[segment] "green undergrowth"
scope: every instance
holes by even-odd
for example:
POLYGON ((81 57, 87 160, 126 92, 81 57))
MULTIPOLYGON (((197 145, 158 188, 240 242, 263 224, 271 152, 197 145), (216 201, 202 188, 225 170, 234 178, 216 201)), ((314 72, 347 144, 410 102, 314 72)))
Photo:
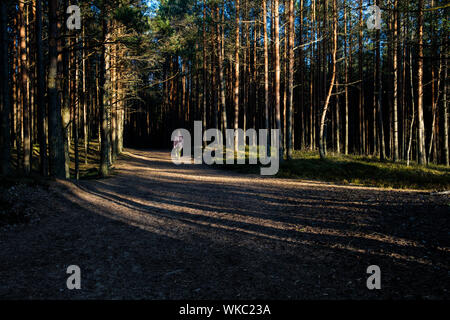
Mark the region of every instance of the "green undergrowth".
MULTIPOLYGON (((407 189, 441 191, 446 190, 450 190, 450 168, 440 165, 430 164, 426 166, 420 166, 416 163, 412 163, 408 166, 403 162, 381 161, 375 157, 352 155, 328 154, 326 160, 321 160, 317 152, 307 151, 294 151, 292 160, 284 160, 280 165, 280 169, 276 177, 294 179, 303 179, 337 183, 342 184, 350 184, 362 186, 370 186, 395 189, 407 189)), ((252 173, 259 174, 260 165, 239 165, 236 164, 232 165, 218 165, 218 167, 243 173, 252 173)), ((248 152, 246 156, 248 159, 248 152)))

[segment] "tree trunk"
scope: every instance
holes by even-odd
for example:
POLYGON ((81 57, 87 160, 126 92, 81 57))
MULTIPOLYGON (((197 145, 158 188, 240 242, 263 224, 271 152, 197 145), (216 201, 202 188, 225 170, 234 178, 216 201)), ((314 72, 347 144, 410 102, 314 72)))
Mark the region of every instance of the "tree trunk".
POLYGON ((280 162, 283 158, 284 149, 283 151, 282 136, 280 106, 280 51, 279 28, 279 0, 274 0, 274 11, 273 15, 274 21, 274 38, 275 54, 274 58, 275 62, 275 106, 276 128, 280 130, 279 149, 279 156, 280 162))
POLYGON ((348 156, 349 132, 349 105, 348 84, 349 80, 348 69, 348 54, 347 31, 347 4, 346 0, 344 0, 344 38, 345 36, 344 43, 344 56, 345 78, 345 118, 344 131, 345 129, 344 136, 344 154, 348 156))
MULTIPOLYGON (((227 127, 226 99, 226 81, 224 75, 224 48, 223 44, 224 30, 224 26, 223 21, 220 27, 218 22, 217 29, 217 40, 219 48, 218 50, 219 55, 218 59, 219 67, 219 72, 220 94, 220 102, 222 113, 222 122, 223 134, 225 134, 227 127)), ((217 14, 219 20, 219 9, 217 6, 217 14)))
POLYGON ((361 0, 359 2, 359 32, 358 36, 359 50, 358 49, 359 59, 358 63, 359 71, 359 121, 359 147, 360 154, 365 154, 365 138, 364 115, 364 89, 363 66, 363 29, 364 27, 363 22, 363 1, 361 0))
POLYGON ((107 38, 108 31, 108 27, 106 17, 106 6, 107 5, 103 4, 102 13, 102 39, 103 45, 101 50, 99 74, 99 93, 100 125, 101 140, 100 163, 100 175, 104 177, 108 176, 109 172, 109 160, 108 162, 109 155, 108 132, 108 118, 107 111, 108 107, 106 105, 108 102, 107 96, 105 88, 106 81, 105 76, 106 70, 105 66, 106 62, 106 47, 105 43, 107 38))
POLYGON ((413 131, 415 116, 415 102, 414 91, 413 76, 412 63, 413 61, 412 56, 412 52, 410 49, 410 54, 409 58, 410 64, 409 62, 410 75, 410 79, 411 99, 411 104, 412 108, 411 113, 411 121, 409 131, 409 138, 408 145, 406 153, 406 156, 407 166, 409 166, 411 149, 413 136, 413 131))
POLYGON ((289 50, 288 59, 288 87, 288 97, 287 101, 288 105, 287 116, 287 155, 288 159, 292 159, 292 135, 293 115, 293 111, 294 79, 294 48, 295 40, 294 9, 294 0, 289 0, 289 33, 288 52, 289 50))
POLYGON ((214 18, 214 23, 216 24, 216 28, 212 27, 211 37, 211 41, 213 49, 211 56, 211 62, 212 84, 213 91, 212 98, 213 113, 214 123, 214 128, 219 129, 219 120, 220 102, 219 95, 220 89, 220 85, 217 80, 218 66, 218 50, 220 50, 218 31, 218 26, 220 17, 217 3, 212 9, 212 13, 214 18))
MULTIPOLYGON (((207 76, 206 55, 206 6, 206 2, 207 1, 203 0, 203 47, 202 45, 203 56, 203 106, 202 110, 203 128, 207 128, 207 96, 208 92, 207 83, 207 76)), ((204 142, 204 146, 206 146, 206 142, 204 142)))
POLYGON ((81 94, 83 109, 83 127, 84 149, 84 154, 85 156, 84 161, 87 166, 88 163, 88 143, 89 139, 88 134, 88 121, 87 116, 88 100, 87 87, 88 79, 87 64, 86 48, 87 44, 85 36, 85 28, 83 24, 82 37, 82 68, 83 72, 82 85, 82 94, 81 94))
POLYGON ((424 165, 426 164, 425 141, 424 125, 423 108, 423 5, 423 0, 419 0, 418 5, 418 29, 417 33, 418 37, 418 66, 417 70, 418 80, 418 137, 418 160, 419 164, 424 165))
POLYGON ((448 68, 447 61, 447 54, 444 54, 445 65, 444 68, 444 75, 443 96, 443 105, 444 127, 444 158, 445 156, 444 162, 446 166, 449 166, 449 139, 448 130, 449 132, 448 123, 448 113, 447 92, 447 88, 448 90, 447 83, 447 66, 448 68))
POLYGON ((63 133, 61 113, 61 102, 59 98, 57 85, 58 73, 58 47, 57 42, 59 37, 58 32, 57 0, 49 0, 48 14, 49 18, 49 59, 48 84, 48 110, 49 132, 49 154, 50 174, 56 178, 65 179, 66 175, 64 148, 63 133))
POLYGON ((330 85, 323 109, 320 121, 319 134, 319 153, 322 160, 324 160, 326 156, 325 154, 324 135, 324 131, 326 116, 330 100, 333 90, 335 82, 336 76, 336 62, 338 34, 337 8, 336 1, 338 0, 333 0, 333 41, 332 64, 332 77, 330 83, 330 85))
MULTIPOLYGON (((62 69, 63 75, 61 80, 60 78, 60 89, 62 96, 62 123, 64 142, 64 151, 65 163, 66 179, 70 178, 70 158, 69 154, 70 146, 70 99, 69 92, 70 94, 69 85, 70 76, 69 63, 70 65, 69 56, 69 51, 66 38, 68 32, 64 32, 64 36, 59 39, 59 46, 58 51, 61 56, 62 52, 62 62, 60 57, 58 61, 62 69)), ((62 16, 63 23, 59 20, 59 30, 67 30, 65 23, 67 16, 68 15, 64 14, 62 16)), ((68 4, 68 0, 64 0, 63 8, 67 8, 68 4)), ((65 14, 65 9, 63 11, 65 14)))
POLYGON ((31 167, 30 154, 31 150, 30 139, 30 107, 28 99, 28 83, 29 79, 28 74, 28 66, 27 43, 27 37, 25 16, 26 14, 24 5, 24 1, 19 2, 20 26, 20 46, 21 68, 20 72, 21 74, 21 82, 22 104, 23 128, 23 167, 25 175, 29 175, 31 171, 31 167))
MULTIPOLYGON (((266 0, 263 0, 263 18, 264 40, 264 104, 265 124, 265 128, 270 131, 270 125, 269 121, 270 117, 269 112, 269 61, 268 44, 267 21, 267 4, 266 0)), ((269 156, 271 151, 270 138, 269 133, 267 136, 268 140, 267 145, 267 155, 269 156)))
POLYGON ((9 1, 1 1, 0 6, 0 28, 1 46, 0 50, 1 66, 1 77, 0 111, 1 115, 0 148, 0 174, 4 176, 11 174, 10 169, 11 152, 10 135, 10 121, 9 117, 10 113, 10 99, 9 76, 8 37, 7 23, 8 19, 8 9, 9 1))
POLYGON ((36 26, 36 32, 37 58, 36 62, 37 66, 37 99, 38 131, 40 151, 40 172, 44 177, 48 175, 47 141, 45 126, 46 111, 45 96, 45 71, 43 50, 42 41, 42 0, 36 0, 36 16, 35 20, 36 26))
MULTIPOLYGON (((380 151, 380 160, 383 161, 386 159, 385 149, 384 128, 383 122, 382 103, 382 81, 381 58, 381 47, 380 30, 376 30, 376 64, 377 86, 377 104, 379 132, 379 139, 380 143, 379 147, 380 151)), ((379 0, 377 0, 375 5, 379 5, 379 0)))
MULTIPOLYGON (((240 69, 239 50, 240 46, 240 4, 239 0, 235 0, 236 4, 235 31, 235 72, 234 95, 234 104, 235 108, 234 125, 234 129, 237 130, 239 126, 239 87, 240 83, 239 79, 240 69)), ((235 155, 237 155, 238 149, 238 136, 237 133, 234 137, 234 149, 235 155)))
MULTIPOLYGON (((79 64, 77 60, 77 56, 74 52, 73 59, 73 66, 75 74, 75 79, 73 87, 73 97, 74 95, 73 104, 74 112, 73 123, 74 131, 73 129, 74 135, 74 144, 75 166, 75 180, 79 180, 80 175, 79 162, 79 97, 78 99, 79 93, 79 64)), ((75 47, 78 47, 78 42, 76 38, 76 41, 75 47)))
POLYGON ((394 129, 393 143, 393 158, 394 162, 397 162, 399 158, 398 125, 398 99, 399 101, 398 92, 399 79, 398 74, 398 64, 397 60, 398 54, 397 40, 398 34, 398 14, 399 16, 398 9, 398 0, 394 0, 394 15, 393 20, 394 28, 393 33, 394 31, 393 40, 393 58, 394 84, 393 91, 394 89, 393 100, 393 118, 394 124, 393 131, 394 129))
MULTIPOLYGON (((340 93, 336 92, 335 100, 336 105, 335 107, 336 135, 336 152, 339 154, 341 152, 340 141, 340 130, 341 132, 340 125, 340 113, 339 98, 339 94, 340 93)), ((336 91, 340 90, 339 89, 339 83, 337 77, 336 79, 336 91)))

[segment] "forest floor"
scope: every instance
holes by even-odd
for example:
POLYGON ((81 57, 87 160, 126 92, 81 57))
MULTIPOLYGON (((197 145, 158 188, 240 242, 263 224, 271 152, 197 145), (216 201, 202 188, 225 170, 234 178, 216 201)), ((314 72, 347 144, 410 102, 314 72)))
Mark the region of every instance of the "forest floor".
POLYGON ((115 165, 115 174, 107 179, 93 179, 76 182, 59 181, 42 184, 3 184, 0 188, 0 212, 14 212, 12 221, 0 221, 0 298, 5 299, 121 299, 346 299, 450 299, 450 293, 450 201, 448 195, 406 190, 391 190, 335 184, 313 181, 264 177, 196 165, 174 166, 168 152, 134 150, 128 149, 115 165), (81 269, 81 290, 68 290, 66 285, 68 265, 78 265, 81 269), (376 264, 381 268, 381 290, 367 290, 367 267, 376 264))

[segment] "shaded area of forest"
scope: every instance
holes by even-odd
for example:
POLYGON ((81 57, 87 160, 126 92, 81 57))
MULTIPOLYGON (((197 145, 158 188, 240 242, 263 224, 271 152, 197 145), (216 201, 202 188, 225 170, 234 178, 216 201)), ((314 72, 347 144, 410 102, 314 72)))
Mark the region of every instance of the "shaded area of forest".
POLYGON ((42 217, 40 223, 29 226, 23 225, 0 232, 0 295, 11 299, 26 298, 49 299, 239 299, 448 299, 449 246, 448 225, 448 198, 421 193, 334 186, 322 183, 290 181, 240 174, 198 165, 174 166, 166 152, 154 152, 130 150, 116 163, 118 174, 108 179, 83 181, 78 184, 59 182, 50 186, 47 191, 37 186, 23 193, 23 187, 11 192, 10 187, 0 194, 17 193, 42 217), (78 264, 82 269, 82 290, 65 290, 67 264, 78 264), (368 290, 366 267, 373 264, 379 265, 382 271, 382 290, 368 290), (50 213, 46 201, 54 198, 50 213))

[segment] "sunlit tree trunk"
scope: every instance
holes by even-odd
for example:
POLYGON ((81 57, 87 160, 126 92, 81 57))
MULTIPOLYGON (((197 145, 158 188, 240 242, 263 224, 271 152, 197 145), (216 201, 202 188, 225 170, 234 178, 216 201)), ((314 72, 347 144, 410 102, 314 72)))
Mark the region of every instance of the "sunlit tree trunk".
MULTIPOLYGON (((266 0, 263 0, 262 7, 263 5, 263 16, 264 50, 264 104, 265 124, 265 128, 269 130, 270 126, 269 120, 270 118, 269 111, 269 59, 268 44, 267 21, 267 4, 266 0)), ((270 138, 268 135, 267 153, 269 156, 270 152, 270 138)))
POLYGON ((413 131, 415 118, 415 97, 414 93, 413 74, 413 65, 412 52, 410 48, 409 59, 410 83, 411 97, 411 121, 409 131, 409 137, 407 149, 406 154, 406 158, 407 164, 409 167, 413 135, 413 131))
MULTIPOLYGON (((359 144, 360 148, 359 149, 361 154, 365 153, 365 131, 364 120, 365 122, 364 115, 364 89, 363 66, 363 30, 364 26, 363 15, 363 0, 359 0, 359 28, 358 41, 359 45, 358 52, 359 57, 358 61, 359 73, 359 124, 359 144)), ((376 139, 376 137, 373 138, 376 139)))
POLYGON ((398 9, 398 0, 395 0, 394 3, 393 34, 393 60, 394 82, 393 93, 394 91, 393 98, 393 118, 394 124, 393 128, 394 132, 393 140, 393 158, 394 162, 398 161, 399 157, 398 119, 398 99, 399 101, 398 92, 399 85, 398 68, 398 63, 397 59, 398 53, 398 46, 397 48, 398 43, 397 39, 398 35, 398 14, 399 16, 398 9))
POLYGON ((344 154, 347 155, 349 148, 348 146, 349 142, 349 99, 348 84, 349 80, 348 69, 349 65, 348 52, 347 29, 347 4, 346 0, 344 0, 344 51, 345 85, 345 109, 344 140, 344 154))
MULTIPOLYGON (((207 97, 208 93, 207 82, 207 76, 206 55, 206 49, 207 51, 206 44, 206 4, 205 0, 203 0, 203 47, 202 45, 203 58, 203 106, 202 110, 203 128, 207 128, 207 111, 206 113, 207 107, 207 97)), ((206 142, 204 142, 204 145, 206 145, 206 142)))
MULTIPOLYGON (((218 51, 219 56, 218 57, 219 78, 220 92, 220 104, 222 112, 222 123, 223 133, 225 133, 227 126, 226 100, 226 82, 224 74, 224 48, 223 43, 224 31, 224 25, 222 20, 222 24, 217 23, 217 40, 219 48, 218 51)), ((219 20, 219 7, 217 7, 217 15, 219 20)))
POLYGON ((85 155, 84 159, 86 166, 88 163, 88 143, 89 139, 88 132, 88 121, 87 117, 88 99, 87 89, 88 83, 88 74, 86 50, 87 42, 85 36, 85 27, 83 24, 82 35, 82 68, 83 72, 82 77, 82 94, 81 94, 83 109, 83 127, 84 149, 84 155, 85 155))
MULTIPOLYGON (((336 152, 339 153, 341 152, 340 139, 340 130, 341 132, 340 123, 340 111, 339 98, 339 94, 340 93, 336 92, 335 101, 336 99, 335 111, 336 131, 335 130, 336 138, 336 152)), ((339 89, 339 83, 337 77, 336 79, 336 91, 340 90, 339 89)))
POLYGON ((288 105, 287 116, 287 155, 288 159, 292 159, 292 147, 293 149, 292 140, 292 134, 293 116, 294 108, 293 110, 294 80, 294 48, 295 38, 294 4, 294 0, 289 0, 289 23, 288 60, 288 97, 287 101, 288 105))
POLYGON ((333 40, 332 63, 332 75, 328 92, 321 115, 319 131, 319 152, 321 159, 325 159, 326 155, 325 154, 325 150, 326 146, 324 144, 324 131, 326 116, 331 96, 334 88, 336 76, 336 63, 338 32, 337 9, 336 1, 338 0, 333 0, 333 40))
POLYGON ((274 22, 274 46, 275 52, 274 56, 275 64, 275 84, 274 82, 275 88, 275 108, 276 128, 280 130, 279 153, 279 159, 282 160, 284 152, 283 148, 282 139, 282 134, 280 107, 280 75, 281 71, 280 66, 280 50, 279 27, 279 0, 274 0, 274 10, 273 14, 274 22))
MULTIPOLYGON (((75 167, 75 180, 79 180, 80 176, 79 155, 79 107, 80 101, 78 97, 80 93, 79 90, 79 72, 80 74, 78 59, 76 54, 74 51, 72 62, 73 60, 73 66, 75 74, 75 79, 73 87, 73 93, 74 97, 73 102, 73 106, 74 110, 73 115, 73 123, 74 131, 73 129, 74 139, 74 145, 75 167)), ((79 45, 77 37, 75 40, 76 41, 75 45, 77 49, 79 45)))
MULTIPOLYGON (((104 177, 109 174, 109 160, 108 162, 109 155, 108 132, 108 118, 107 111, 108 107, 106 105, 108 102, 105 86, 106 81, 105 77, 106 69, 105 65, 106 63, 106 46, 107 45, 103 45, 101 49, 100 65, 99 72, 99 92, 100 126, 101 139, 100 162, 100 175, 104 177)), ((105 44, 107 38, 108 30, 108 26, 106 18, 106 6, 107 5, 103 4, 102 11, 102 40, 103 44, 105 44)))
POLYGON ((419 0, 418 5, 418 28, 417 32, 418 38, 418 64, 417 68, 418 82, 418 140, 418 162, 423 165, 426 164, 425 141, 424 125, 423 108, 423 5, 423 0, 419 0))
MULTIPOLYGON (((380 30, 376 30, 376 64, 377 86, 377 103, 378 119, 379 129, 378 127, 380 146, 379 144, 380 154, 380 161, 384 161, 386 157, 385 150, 384 126, 383 124, 382 101, 382 86, 381 53, 381 47, 380 30)), ((379 5, 379 0, 377 0, 375 5, 379 5)))
MULTIPOLYGON (((235 73, 234 92, 234 106, 235 110, 234 119, 234 129, 237 130, 239 126, 239 101, 240 69, 240 57, 239 53, 240 43, 240 0, 235 0, 236 9, 235 26, 235 54, 234 69, 235 73)), ((234 140, 234 151, 237 155, 238 147, 238 135, 235 135, 234 140)))

